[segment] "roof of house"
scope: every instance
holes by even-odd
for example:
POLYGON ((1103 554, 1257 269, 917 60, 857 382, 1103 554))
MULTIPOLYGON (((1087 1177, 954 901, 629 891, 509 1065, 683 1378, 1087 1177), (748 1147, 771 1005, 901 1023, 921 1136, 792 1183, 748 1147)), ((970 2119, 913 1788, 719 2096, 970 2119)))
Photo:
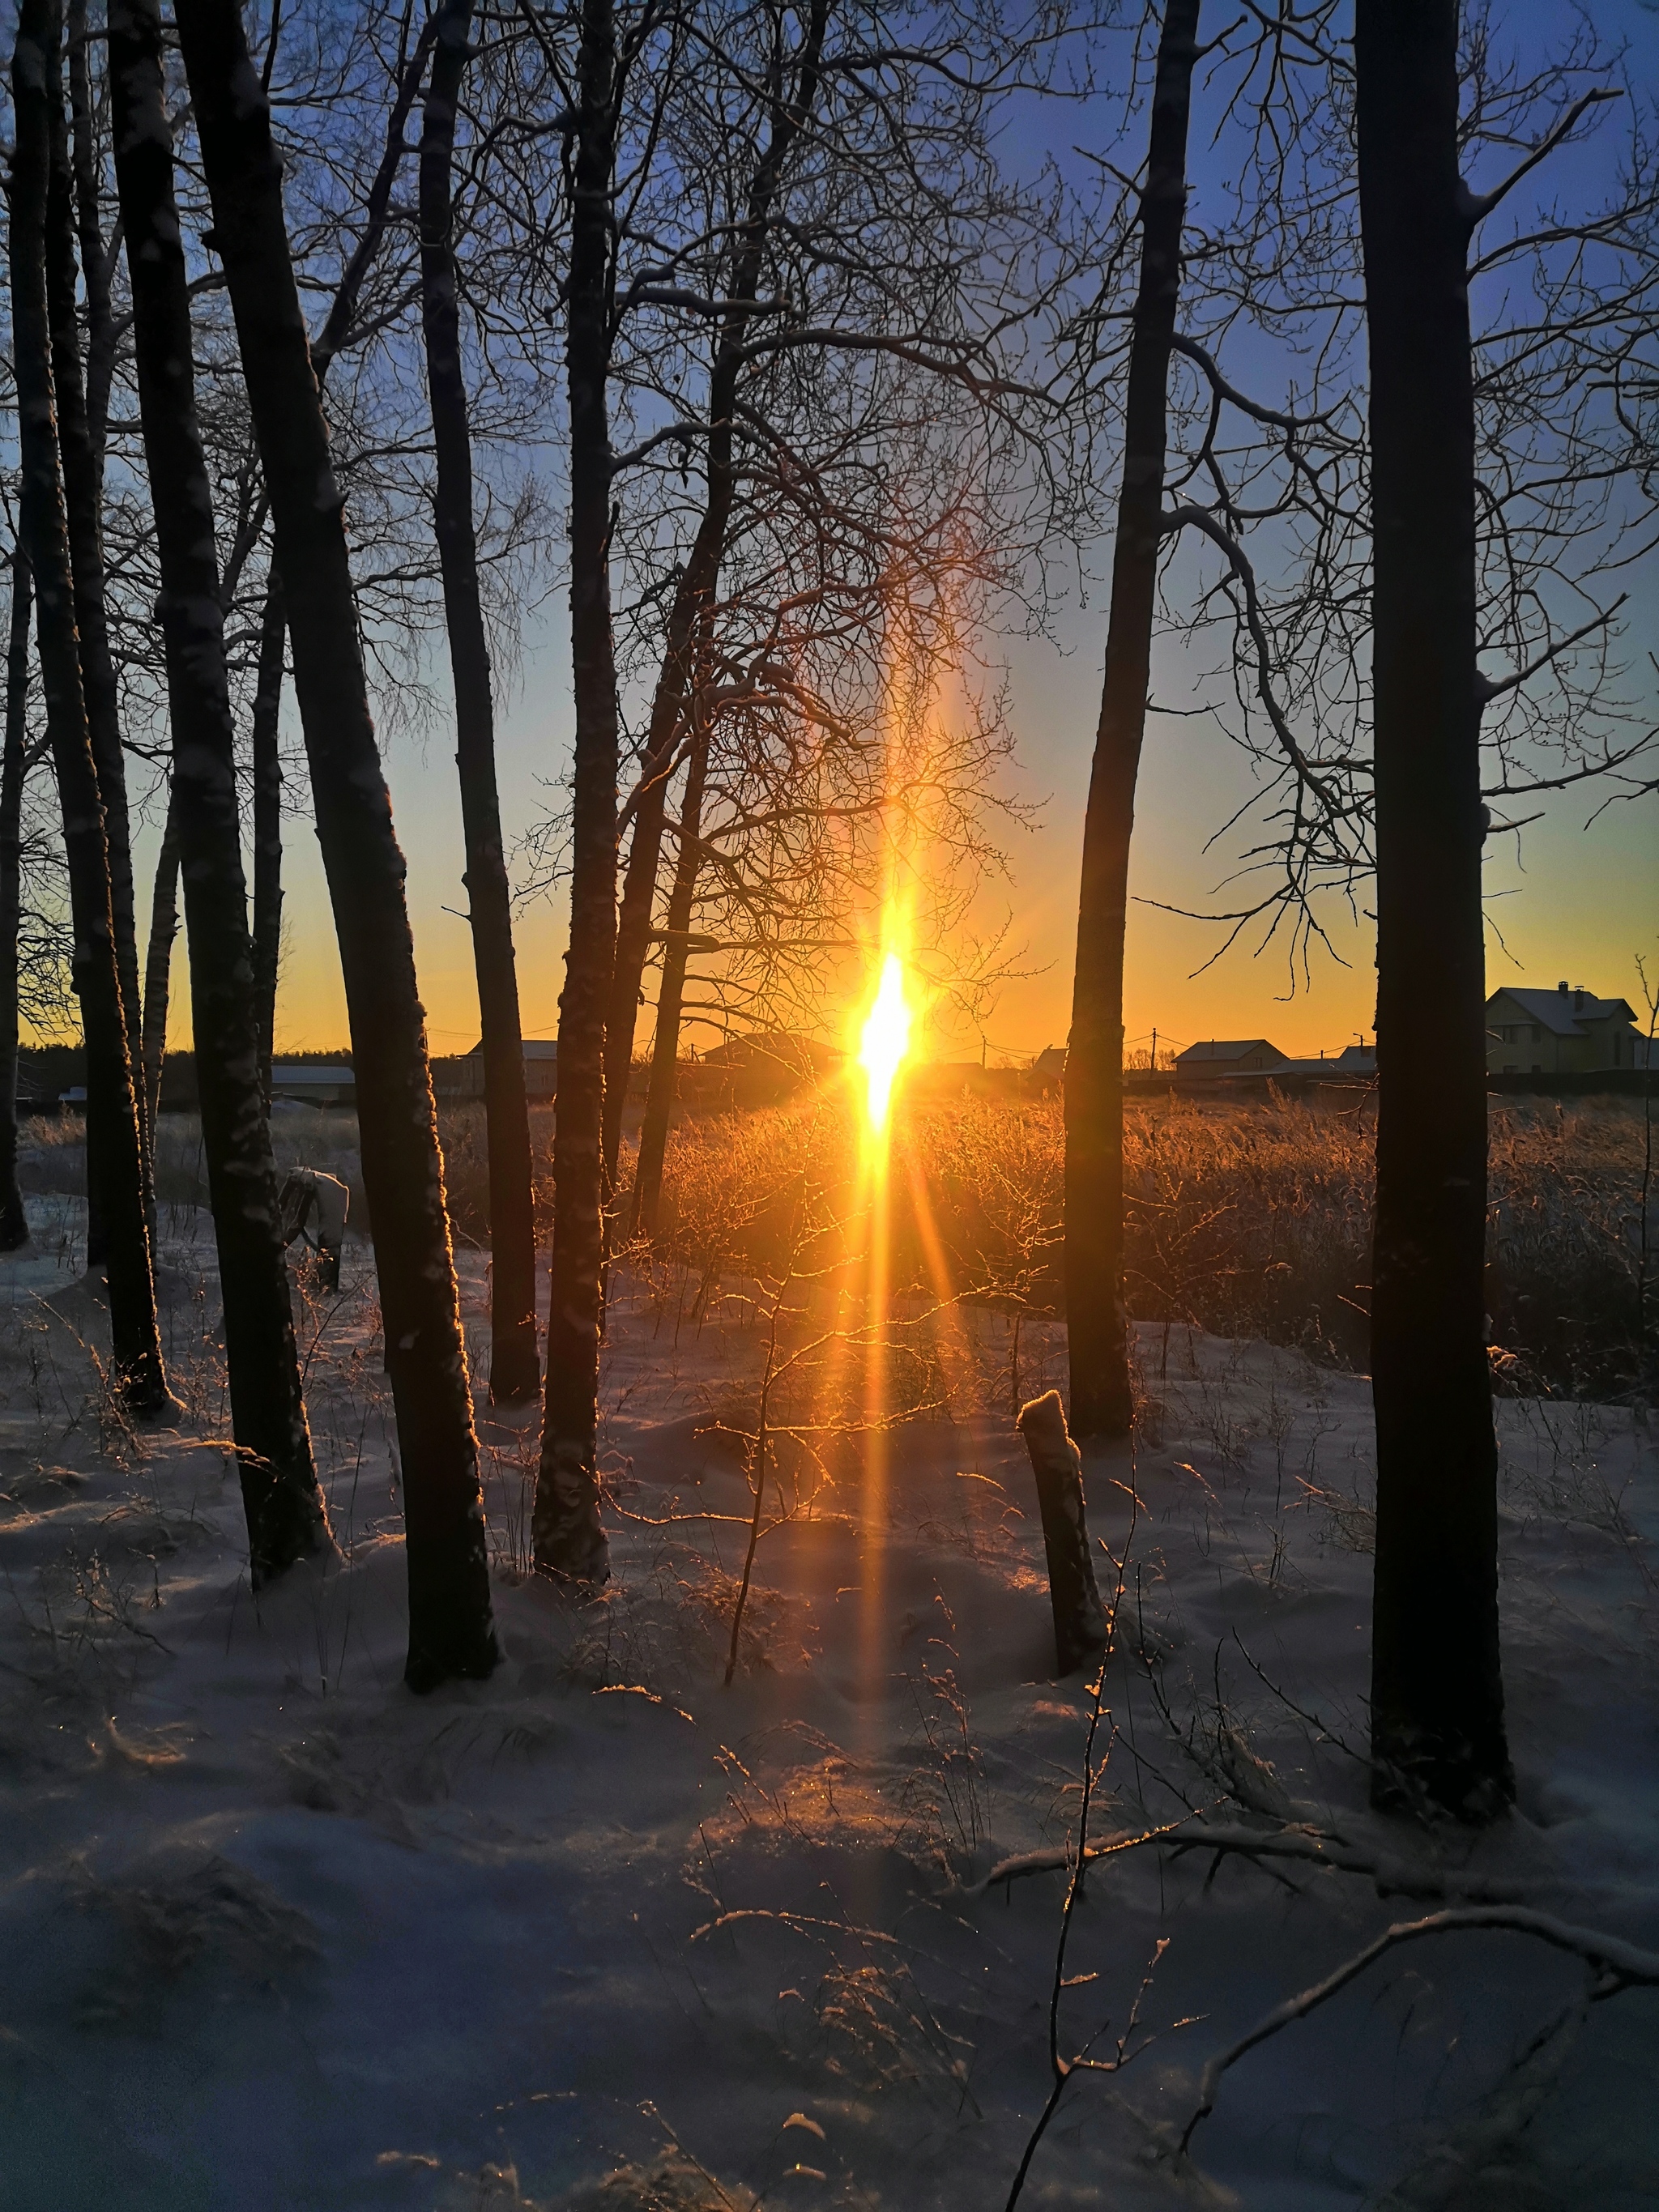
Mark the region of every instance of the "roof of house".
POLYGON ((1375 1047, 1350 1044, 1337 1053, 1311 1057, 1304 1055, 1288 1060, 1281 1065, 1284 1073, 1340 1074, 1373 1074, 1376 1068, 1375 1047))
MULTIPOLYGON (((557 1039, 526 1039, 521 1040, 521 1055, 526 1061, 556 1060, 558 1054, 557 1039)), ((482 1056, 483 1048, 481 1039, 464 1057, 471 1058, 482 1056)))
POLYGON ((840 1049, 809 1036, 786 1032, 751 1031, 730 1036, 702 1054, 702 1064, 717 1067, 747 1068, 769 1065, 799 1075, 818 1076, 839 1065, 847 1057, 840 1049))
POLYGON ((1634 1011, 1624 999, 1603 999, 1581 988, 1570 989, 1562 985, 1553 990, 1504 986, 1489 998, 1486 1007, 1489 1013, 1498 998, 1506 998, 1519 1006, 1528 1017, 1559 1036, 1583 1035, 1584 1021, 1635 1021, 1634 1011))
POLYGON ((355 1069, 348 1065, 295 1064, 277 1062, 272 1067, 272 1085, 298 1084, 307 1086, 355 1085, 355 1069))
POLYGON ((1224 1064, 1239 1061, 1255 1051, 1264 1051, 1281 1061, 1285 1056, 1267 1039, 1257 1038, 1247 1040, 1212 1040, 1188 1046, 1177 1056, 1177 1066, 1201 1062, 1224 1064))

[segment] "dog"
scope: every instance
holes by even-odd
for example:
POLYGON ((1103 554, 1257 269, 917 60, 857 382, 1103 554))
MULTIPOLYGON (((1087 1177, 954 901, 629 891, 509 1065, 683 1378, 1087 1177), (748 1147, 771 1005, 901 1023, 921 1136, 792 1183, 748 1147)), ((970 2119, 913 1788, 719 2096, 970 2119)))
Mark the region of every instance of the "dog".
POLYGON ((349 1213, 349 1189, 337 1178, 320 1171, 298 1166, 289 1172, 278 1197, 284 1249, 301 1238, 316 1255, 322 1287, 337 1292, 339 1287, 342 1238, 349 1213))

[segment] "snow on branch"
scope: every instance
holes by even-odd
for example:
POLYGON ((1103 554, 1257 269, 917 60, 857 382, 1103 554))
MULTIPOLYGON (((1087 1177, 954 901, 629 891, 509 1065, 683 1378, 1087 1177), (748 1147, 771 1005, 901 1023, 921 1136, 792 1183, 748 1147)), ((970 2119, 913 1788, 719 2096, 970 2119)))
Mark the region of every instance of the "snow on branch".
POLYGON ((1308 2016, 1390 1950, 1423 1937, 1458 1932, 1488 1930, 1528 1935, 1584 1961, 1592 1972, 1589 1998, 1597 2002, 1633 1987, 1659 1988, 1659 1955, 1617 1938, 1567 1923, 1550 1914, 1516 1905, 1473 1905, 1431 1914, 1418 1921, 1396 1923, 1318 1983, 1282 2002, 1231 2046, 1208 2061, 1200 2083, 1200 2101, 1182 2134, 1180 2148, 1184 2154, 1197 2126, 1212 2111, 1222 2077, 1242 2057, 1292 2022, 1308 2016))

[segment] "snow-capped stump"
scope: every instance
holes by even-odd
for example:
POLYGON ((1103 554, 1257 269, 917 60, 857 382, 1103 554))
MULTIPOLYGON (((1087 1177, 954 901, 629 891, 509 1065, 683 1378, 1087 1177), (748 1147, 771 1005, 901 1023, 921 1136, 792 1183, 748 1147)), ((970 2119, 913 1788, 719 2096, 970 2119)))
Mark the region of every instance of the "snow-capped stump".
POLYGON ((1017 1423, 1027 1445, 1039 1501, 1054 1624, 1057 1675, 1065 1676, 1103 1650, 1108 1632, 1090 1552, 1080 1454, 1069 1436, 1060 1395, 1053 1389, 1023 1407, 1017 1423))

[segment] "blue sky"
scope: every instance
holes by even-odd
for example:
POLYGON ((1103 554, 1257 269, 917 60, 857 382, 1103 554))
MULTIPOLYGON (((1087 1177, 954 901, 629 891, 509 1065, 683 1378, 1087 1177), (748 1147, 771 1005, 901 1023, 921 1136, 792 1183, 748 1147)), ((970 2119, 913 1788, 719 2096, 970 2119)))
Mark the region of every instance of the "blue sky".
MULTIPOLYGON (((988 1027, 992 1048, 1027 1054, 1065 1037, 1079 851, 1103 645, 1103 595, 1097 586, 1091 607, 1060 606, 1051 640, 1020 640, 1007 646, 1021 795, 1046 801, 1038 826, 1012 834, 1011 884, 987 892, 988 908, 1006 905, 1032 975, 1009 988, 988 1027)), ((1659 971, 1656 800, 1613 807, 1586 831, 1594 800, 1566 793, 1529 830, 1518 863, 1511 839, 1495 842, 1489 866, 1492 982, 1579 981, 1604 992, 1635 993, 1634 954, 1659 971)), ((1132 1042, 1152 1030, 1180 1042, 1215 1035, 1267 1035, 1288 1050, 1335 1049, 1372 1025, 1371 950, 1364 922, 1333 932, 1346 965, 1325 957, 1293 999, 1280 953, 1254 958, 1248 940, 1206 969, 1218 937, 1213 927, 1136 906, 1130 924, 1125 1017, 1132 1042)), ((419 967, 434 1052, 464 1050, 477 1038, 477 1022, 464 903, 459 803, 447 734, 441 727, 423 739, 390 739, 386 763, 408 862, 419 967)), ((1169 716, 1151 723, 1142 773, 1131 890, 1178 905, 1205 906, 1226 870, 1226 858, 1204 843, 1247 789, 1242 763, 1205 724, 1169 716)), ((540 611, 519 678, 500 701, 501 777, 504 816, 511 826, 540 813, 568 764, 571 724, 564 599, 555 594, 540 611)), ((290 823, 287 840, 289 941, 279 1017, 279 1042, 288 1048, 323 1049, 346 1038, 343 999, 321 868, 309 824, 290 823)), ((520 993, 526 1034, 553 1035, 562 973, 564 911, 556 899, 532 906, 520 925, 520 993)), ((1659 84, 1659 16, 1630 0, 1602 0, 1595 15, 1603 33, 1629 33, 1644 82, 1659 84)), ((1176 651, 1168 647, 1155 671, 1154 694, 1176 705, 1189 694, 1176 651)), ((1535 3, 1506 15, 1531 35, 1568 19, 1535 3)), ((1093 119, 1084 109, 1049 110, 1043 128, 1050 144, 1057 111, 1073 139, 1085 139, 1093 119)), ((174 1043, 187 1042, 187 1001, 177 994, 174 1043)), ((140 872, 148 872, 156 838, 153 824, 141 836, 140 872)), ((1659 640, 1653 607, 1637 601, 1647 641, 1659 640)), ((1206 155, 1194 153, 1200 193, 1206 155)))

